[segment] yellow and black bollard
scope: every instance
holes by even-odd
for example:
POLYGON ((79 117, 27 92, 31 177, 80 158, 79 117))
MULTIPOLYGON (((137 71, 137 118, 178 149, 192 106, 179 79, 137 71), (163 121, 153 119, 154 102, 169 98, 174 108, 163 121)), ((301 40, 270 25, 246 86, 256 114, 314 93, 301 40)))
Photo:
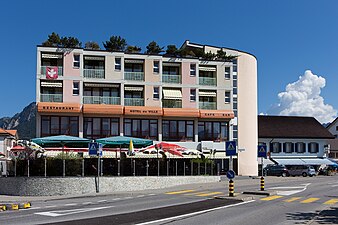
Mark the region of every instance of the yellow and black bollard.
POLYGON ((234 197, 234 181, 233 180, 229 180, 229 197, 234 197))
POLYGON ((264 178, 262 175, 260 182, 260 190, 263 191, 264 191, 264 187, 265 181, 264 183, 264 178))

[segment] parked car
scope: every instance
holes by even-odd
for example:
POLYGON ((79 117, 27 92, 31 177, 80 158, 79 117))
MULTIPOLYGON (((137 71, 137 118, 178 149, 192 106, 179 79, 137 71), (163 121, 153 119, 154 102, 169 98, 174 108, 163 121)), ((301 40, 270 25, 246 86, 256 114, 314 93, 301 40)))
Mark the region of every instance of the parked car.
POLYGON ((267 165, 263 170, 263 174, 266 176, 280 176, 284 177, 289 176, 289 172, 287 168, 283 165, 267 165))
POLYGON ((305 165, 293 165, 295 166, 291 166, 288 168, 290 176, 301 176, 305 177, 308 176, 312 177, 312 176, 316 175, 316 172, 313 166, 305 165))

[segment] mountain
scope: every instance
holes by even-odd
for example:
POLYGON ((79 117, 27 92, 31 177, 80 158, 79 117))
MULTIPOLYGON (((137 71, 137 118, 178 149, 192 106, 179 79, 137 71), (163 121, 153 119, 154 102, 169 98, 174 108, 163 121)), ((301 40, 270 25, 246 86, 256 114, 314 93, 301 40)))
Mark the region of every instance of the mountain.
POLYGON ((15 114, 12 118, 8 117, 6 117, 0 118, 0 126, 1 128, 10 130, 14 129, 18 131, 19 140, 20 139, 24 139, 28 140, 34 138, 36 133, 36 103, 32 102, 22 110, 22 112, 15 114))

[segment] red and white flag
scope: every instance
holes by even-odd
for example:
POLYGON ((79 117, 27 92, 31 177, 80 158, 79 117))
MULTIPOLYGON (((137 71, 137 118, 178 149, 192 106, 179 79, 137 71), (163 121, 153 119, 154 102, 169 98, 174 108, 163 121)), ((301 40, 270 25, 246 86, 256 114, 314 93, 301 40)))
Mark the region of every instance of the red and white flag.
POLYGON ((58 67, 46 67, 46 78, 49 79, 57 79, 58 77, 58 67))

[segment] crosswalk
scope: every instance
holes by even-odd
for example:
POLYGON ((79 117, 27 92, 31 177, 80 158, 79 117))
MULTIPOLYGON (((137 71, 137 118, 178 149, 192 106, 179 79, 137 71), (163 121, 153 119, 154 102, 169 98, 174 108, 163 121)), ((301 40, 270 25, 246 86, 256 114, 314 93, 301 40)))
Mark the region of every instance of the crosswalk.
MULTIPOLYGON (((307 197, 297 196, 293 197, 285 195, 271 195, 273 196, 264 197, 259 200, 262 201, 273 201, 277 200, 282 202, 289 203, 309 204, 314 203, 328 205, 338 205, 338 198, 334 198, 330 199, 326 198, 311 197, 307 197)), ((226 192, 210 191, 196 190, 190 189, 188 190, 180 190, 171 192, 167 192, 164 194, 171 195, 181 195, 185 196, 202 197, 212 197, 225 195, 226 196, 229 194, 226 192)))

